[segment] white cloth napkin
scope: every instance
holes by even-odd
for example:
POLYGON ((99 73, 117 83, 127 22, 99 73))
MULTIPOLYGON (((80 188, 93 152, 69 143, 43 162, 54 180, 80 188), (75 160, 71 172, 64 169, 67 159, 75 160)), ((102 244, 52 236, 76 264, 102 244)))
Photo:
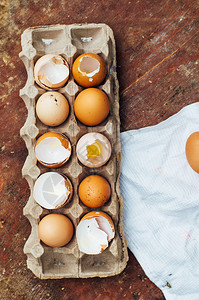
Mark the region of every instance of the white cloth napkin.
POLYGON ((199 300, 199 175, 191 169, 186 159, 185 149, 186 140, 191 133, 199 130, 199 103, 194 103, 184 108, 175 115, 157 125, 121 133, 122 157, 121 168, 120 187, 124 203, 123 218, 126 238, 129 249, 133 252, 148 277, 161 289, 168 300, 199 300))

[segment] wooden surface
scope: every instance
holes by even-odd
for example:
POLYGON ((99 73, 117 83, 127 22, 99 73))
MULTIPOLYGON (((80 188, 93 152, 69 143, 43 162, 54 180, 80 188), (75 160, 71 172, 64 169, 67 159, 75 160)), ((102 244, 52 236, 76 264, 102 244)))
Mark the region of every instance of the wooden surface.
POLYGON ((120 275, 108 278, 45 280, 39 280, 26 267, 26 257, 23 253, 23 246, 30 233, 30 225, 27 219, 23 216, 22 211, 29 196, 29 189, 26 180, 22 178, 21 172, 27 153, 26 146, 18 134, 26 119, 27 113, 25 106, 19 95, 19 89, 25 85, 26 79, 26 72, 22 62, 18 59, 18 54, 21 50, 20 36, 27 27, 39 25, 100 22, 108 24, 114 31, 117 48, 117 69, 120 86, 120 101, 121 131, 143 127, 156 124, 177 112, 186 105, 199 100, 198 89, 198 46, 199 42, 198 33, 198 1, 192 0, 144 0, 140 1, 128 0, 119 1, 109 0, 96 1, 88 0, 83 1, 71 0, 26 1, 2 0, 0 4, 0 43, 1 47, 0 62, 1 69, 0 86, 1 103, 0 108, 1 115, 0 126, 1 143, 0 147, 1 159, 0 182, 0 233, 0 300, 14 299, 18 300, 25 299, 60 299, 75 300, 94 299, 98 300, 119 299, 163 300, 164 296, 158 288, 148 279, 133 255, 129 250, 130 259, 126 268, 120 275))

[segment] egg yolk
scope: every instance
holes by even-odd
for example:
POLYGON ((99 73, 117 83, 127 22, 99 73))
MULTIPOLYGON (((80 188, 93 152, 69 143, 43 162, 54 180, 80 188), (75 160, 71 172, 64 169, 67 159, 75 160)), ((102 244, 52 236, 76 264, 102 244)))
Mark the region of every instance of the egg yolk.
POLYGON ((101 153, 102 151, 102 147, 100 143, 96 141, 97 142, 92 143, 94 144, 89 145, 85 148, 87 148, 87 158, 94 158, 98 157, 101 153))

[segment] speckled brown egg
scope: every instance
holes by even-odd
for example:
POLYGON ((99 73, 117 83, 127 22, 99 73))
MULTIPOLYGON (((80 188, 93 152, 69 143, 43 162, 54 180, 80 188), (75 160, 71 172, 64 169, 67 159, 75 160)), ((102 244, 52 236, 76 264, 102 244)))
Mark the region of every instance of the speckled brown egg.
POLYGON ((110 185, 108 181, 103 177, 99 175, 92 175, 88 176, 82 180, 79 186, 78 192, 80 199, 86 206, 94 208, 97 208, 102 206, 110 199, 111 191, 110 185))
POLYGON ((47 92, 40 96, 36 104, 36 111, 37 115, 41 122, 48 126, 57 126, 61 124, 67 119, 69 112, 69 105, 67 99, 61 93, 54 91, 50 92, 47 92))

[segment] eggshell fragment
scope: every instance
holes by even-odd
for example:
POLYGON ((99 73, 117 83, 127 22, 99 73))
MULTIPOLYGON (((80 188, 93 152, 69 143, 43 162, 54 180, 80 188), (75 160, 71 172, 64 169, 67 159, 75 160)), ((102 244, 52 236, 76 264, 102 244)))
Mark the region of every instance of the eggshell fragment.
POLYGON ((114 224, 110 216, 104 212, 100 211, 92 211, 83 216, 84 217, 80 220, 89 220, 87 219, 97 218, 99 224, 100 223, 101 224, 100 226, 101 228, 102 224, 110 224, 106 227, 108 237, 108 241, 110 241, 114 238, 115 234, 115 231, 114 224))
POLYGON ((80 184, 78 189, 78 193, 81 201, 87 206, 89 207, 96 208, 103 206, 109 199, 111 194, 111 190, 109 182, 103 177, 99 175, 90 175, 83 179, 80 184))
POLYGON ((57 126, 61 124, 67 119, 69 112, 69 105, 67 99, 61 93, 54 91, 50 91, 52 92, 47 92, 40 96, 36 104, 36 111, 37 115, 41 122, 48 126, 57 126))
POLYGON ((199 132, 194 132, 188 137, 185 148, 186 156, 188 162, 191 167, 195 172, 199 173, 199 132))
POLYGON ((90 53, 85 53, 76 58, 76 59, 73 64, 72 70, 73 76, 76 82, 80 85, 84 87, 91 87, 96 86, 102 83, 102 82, 105 78, 106 74, 106 65, 104 61, 98 54, 90 53))
POLYGON ((77 96, 74 103, 74 112, 79 121, 88 126, 95 126, 101 123, 105 120, 108 115, 110 111, 110 105, 109 100, 106 94, 102 90, 95 88, 89 88, 80 92, 77 96))
POLYGON ((67 62, 62 56, 55 54, 46 54, 37 60, 37 61, 34 68, 34 77, 37 84, 41 87, 47 90, 55 90, 62 87, 67 81, 69 77, 69 67, 67 62))
POLYGON ((51 168, 56 168, 61 166, 66 163, 69 159, 71 155, 71 151, 72 151, 70 142, 67 137, 62 134, 54 132, 47 132, 38 138, 38 139, 35 146, 35 155, 38 161, 45 166, 51 168))
POLYGON ((78 225, 76 230, 76 234, 78 246, 80 251, 87 254, 98 254, 102 252, 108 247, 108 243, 114 238, 115 234, 115 230, 113 222, 111 218, 106 213, 98 211, 94 211, 87 214, 83 217, 78 225))
POLYGON ((77 156, 81 163, 86 166, 92 168, 96 168, 100 167, 106 163, 109 159, 111 155, 111 145, 109 141, 103 134, 96 132, 92 132, 86 134, 81 137, 77 143, 76 150, 77 156), (93 151, 93 156, 92 154, 93 151))
POLYGON ((35 183, 33 191, 33 196, 35 200, 38 204, 44 208, 49 209, 56 209, 61 207, 65 205, 70 201, 73 194, 73 188, 71 183, 69 179, 65 176, 56 172, 46 172, 39 176, 35 183))
POLYGON ((73 225, 69 218, 64 215, 60 214, 49 214, 42 218, 38 226, 38 231, 40 239, 47 245, 53 247, 61 247, 69 243, 72 238, 74 231, 73 225))

